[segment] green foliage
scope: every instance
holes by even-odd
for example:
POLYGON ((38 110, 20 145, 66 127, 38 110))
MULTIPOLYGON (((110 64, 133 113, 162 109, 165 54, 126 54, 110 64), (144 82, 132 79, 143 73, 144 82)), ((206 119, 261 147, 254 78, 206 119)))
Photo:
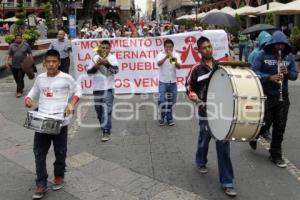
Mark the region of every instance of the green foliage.
POLYGON ((290 39, 290 40, 296 51, 300 51, 300 30, 299 26, 294 26, 296 27, 293 27, 291 32, 290 39))
POLYGON ((266 24, 274 25, 274 17, 272 13, 268 13, 266 16, 265 21, 266 24))
MULTIPOLYGON (((30 46, 33 46, 36 41, 40 36, 39 32, 33 29, 28 29, 23 32, 22 37, 30 46)), ((9 44, 13 43, 15 38, 15 34, 11 33, 6 35, 5 36, 5 42, 9 44)))
POLYGON ((243 0, 241 0, 240 3, 239 8, 246 6, 246 2, 243 0))
POLYGON ((15 38, 14 34, 6 34, 4 38, 5 38, 5 42, 9 44, 13 43, 15 38))
POLYGON ((38 40, 39 36, 40 38, 40 33, 34 29, 28 29, 24 31, 22 36, 25 41, 31 46, 33 46, 36 40, 38 40))
POLYGON ((53 29, 54 29, 54 22, 53 7, 51 3, 49 2, 48 2, 45 7, 45 18, 46 22, 45 23, 48 28, 48 30, 53 29))
POLYGON ((239 27, 237 27, 238 32, 241 28, 246 27, 247 16, 243 16, 237 15, 235 17, 239 25, 239 27))
POLYGON ((57 31, 53 29, 49 29, 47 35, 48 33, 47 37, 50 38, 56 38, 57 32, 57 31))
POLYGON ((24 8, 23 1, 24 0, 17 0, 16 18, 18 18, 18 20, 16 22, 16 31, 24 30, 26 16, 26 12, 24 8))

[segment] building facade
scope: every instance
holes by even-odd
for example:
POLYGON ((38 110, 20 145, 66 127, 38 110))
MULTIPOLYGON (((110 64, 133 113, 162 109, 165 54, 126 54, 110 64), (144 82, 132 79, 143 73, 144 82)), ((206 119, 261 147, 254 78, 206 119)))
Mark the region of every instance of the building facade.
POLYGON ((99 17, 103 19, 102 20, 110 19, 115 20, 122 24, 126 23, 127 19, 131 18, 134 15, 135 11, 135 7, 134 0, 99 0, 95 11, 99 13, 99 17))
MULTIPOLYGON (((243 5, 248 5, 254 7, 260 6, 266 4, 267 2, 271 2, 288 3, 294 1, 292 0, 181 0, 181 6, 177 8, 175 8, 176 16, 177 17, 182 16, 187 14, 191 14, 195 13, 196 7, 198 12, 198 13, 205 12, 207 12, 213 9, 221 9, 227 6, 236 9, 242 6, 243 5)), ((297 16, 280 16, 276 15, 275 17, 274 15, 274 22, 277 27, 279 27, 283 25, 286 26, 291 24, 300 25, 300 19, 299 15, 297 16)), ((251 25, 251 21, 255 21, 255 23, 259 23, 262 22, 262 18, 259 17, 251 19, 248 17, 247 21, 247 25, 251 25)))
MULTIPOLYGON (((2 0, 0 4, 0 12, 1 18, 5 18, 14 17, 16 12, 16 10, 17 0, 2 0)), ((38 16, 41 16, 44 12, 44 8, 38 5, 36 0, 24 0, 24 5, 27 15, 34 14, 38 16)))
MULTIPOLYGON (((96 5, 95 10, 97 19, 95 21, 102 23, 107 19, 112 19, 120 23, 125 23, 127 19, 131 17, 134 12, 135 7, 134 0, 100 0, 96 5)), ((17 0, 3 0, 0 4, 0 10, 1 18, 7 18, 15 16, 16 10, 17 0)), ((27 15, 34 14, 39 17, 44 18, 44 10, 43 6, 38 5, 37 0, 24 0, 24 5, 27 15)), ((78 15, 82 12, 83 4, 83 0, 79 0, 81 1, 76 1, 76 10, 78 15)), ((67 6, 64 12, 64 15, 67 16, 68 12, 67 6)))

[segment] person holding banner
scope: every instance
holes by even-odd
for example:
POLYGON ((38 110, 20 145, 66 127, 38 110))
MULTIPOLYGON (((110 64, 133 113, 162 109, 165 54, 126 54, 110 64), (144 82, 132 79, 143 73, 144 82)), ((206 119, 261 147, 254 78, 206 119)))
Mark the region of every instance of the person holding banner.
POLYGON ((173 106, 175 105, 177 97, 177 92, 176 73, 176 69, 179 69, 181 64, 180 59, 180 55, 173 51, 174 47, 173 41, 169 39, 164 41, 164 52, 160 52, 157 57, 157 64, 160 68, 159 75, 159 102, 158 102, 160 110, 160 114, 159 125, 162 126, 164 125, 166 119, 169 126, 173 126, 175 124, 173 120, 173 106))
POLYGON ((103 142, 110 140, 111 128, 112 128, 111 117, 112 113, 114 96, 113 97, 114 89, 113 91, 114 81, 114 75, 118 73, 119 69, 118 66, 118 62, 115 56, 110 53, 111 47, 109 40, 103 40, 97 50, 97 54, 93 56, 92 60, 89 66, 87 71, 88 75, 93 76, 93 91, 95 104, 95 108, 102 132, 103 132, 102 141, 103 142))
MULTIPOLYGON (((198 146, 196 156, 196 164, 199 170, 199 172, 203 174, 208 173, 208 170, 206 166, 207 162, 207 156, 208 152, 209 144, 211 137, 208 126, 207 119, 207 115, 205 105, 210 73, 218 67, 218 63, 213 57, 213 52, 212 45, 209 39, 203 36, 198 39, 197 44, 198 50, 201 55, 202 59, 201 63, 192 68, 191 72, 188 76, 186 85, 188 98, 199 105, 199 123, 200 129, 198 141, 198 146)), ((237 195, 237 193, 234 188, 233 181, 234 178, 233 169, 230 157, 230 145, 229 141, 216 141, 216 146, 218 163, 219 173, 219 179, 221 183, 223 189, 225 193, 229 196, 233 197, 237 195)))

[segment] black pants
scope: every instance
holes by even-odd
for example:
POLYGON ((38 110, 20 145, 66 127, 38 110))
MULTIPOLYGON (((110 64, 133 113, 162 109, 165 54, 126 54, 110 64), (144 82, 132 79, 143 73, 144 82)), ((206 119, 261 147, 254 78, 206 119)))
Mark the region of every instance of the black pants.
POLYGON ((17 85, 17 89, 16 92, 19 93, 23 93, 24 85, 24 78, 25 74, 21 68, 12 68, 12 73, 15 81, 17 85))
POLYGON ((69 73, 70 59, 69 57, 65 58, 62 58, 61 60, 61 64, 59 68, 59 70, 65 73, 69 73))
POLYGON ((290 103, 288 95, 284 95, 284 101, 280 102, 278 97, 268 97, 265 103, 265 114, 264 118, 265 124, 262 128, 259 135, 264 133, 272 127, 273 128, 271 146, 269 151, 272 157, 275 158, 282 157, 282 147, 283 136, 285 131, 288 113, 290 103))
POLYGON ((67 149, 67 144, 68 126, 63 126, 61 132, 59 135, 52 135, 40 133, 36 132, 34 138, 34 151, 36 167, 36 174, 37 176, 36 181, 36 185, 41 185, 46 187, 47 185, 47 180, 48 176, 46 166, 46 159, 48 151, 51 145, 51 141, 53 141, 54 150, 55 154, 55 162, 53 163, 54 167, 54 176, 59 176, 64 177, 66 162, 65 164, 66 159, 67 149))

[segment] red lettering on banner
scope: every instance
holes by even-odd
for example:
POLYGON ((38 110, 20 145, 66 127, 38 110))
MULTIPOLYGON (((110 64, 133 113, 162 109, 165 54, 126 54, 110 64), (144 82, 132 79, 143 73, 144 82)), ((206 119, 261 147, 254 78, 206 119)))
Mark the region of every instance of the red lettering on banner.
POLYGON ((125 51, 123 52, 124 54, 124 59, 130 59, 130 51, 125 51))
POLYGON ((77 71, 80 72, 86 72, 88 68, 89 65, 78 64, 77 67, 77 71))
POLYGON ((134 79, 134 81, 137 87, 157 87, 158 85, 158 79, 156 78, 143 78, 139 79, 134 79))
POLYGON ((156 42, 156 46, 162 46, 163 44, 163 39, 162 38, 158 38, 154 41, 156 42))
POLYGON ((156 66, 155 62, 136 62, 134 63, 122 63, 121 66, 121 70, 139 71, 148 70, 157 70, 160 68, 156 66))
POLYGON ((125 59, 137 59, 146 58, 144 59, 155 58, 157 56, 160 51, 159 50, 155 50, 139 51, 130 50, 128 51, 111 51, 112 54, 115 55, 118 60, 125 59))
POLYGON ((122 55, 123 52, 117 51, 118 52, 114 52, 114 54, 118 60, 123 58, 122 55))
POLYGON ((145 51, 141 51, 140 58, 147 58, 145 51))
POLYGON ((101 43, 101 41, 82 41, 81 40, 80 45, 81 50, 86 49, 94 48, 98 47, 101 43))
POLYGON ((176 78, 177 82, 177 85, 185 85, 186 81, 186 77, 178 77, 176 78))
POLYGON ((79 52, 78 54, 78 61, 84 61, 91 60, 91 57, 89 53, 88 53, 84 55, 83 56, 82 58, 79 52))
POLYGON ((120 79, 116 79, 115 82, 115 88, 121 88, 121 87, 125 88, 129 88, 130 86, 130 80, 128 79, 122 79, 124 80, 120 79))
POLYGON ((83 80, 81 83, 82 90, 83 89, 87 89, 92 87, 92 81, 90 80, 83 80))
POLYGON ((151 39, 147 39, 144 41, 144 45, 147 47, 151 46, 152 44, 152 43, 151 39))
MULTIPOLYGON (((132 48, 136 47, 140 47, 147 46, 148 47, 152 45, 152 39, 136 38, 132 39, 122 39, 112 40, 110 41, 112 50, 113 49, 116 48, 126 48, 130 47, 132 48)), ((160 44, 158 45, 161 46, 162 44, 162 42, 157 42, 159 41, 155 42, 160 44)), ((87 43, 86 45, 85 43, 85 47, 88 47, 87 43)))

